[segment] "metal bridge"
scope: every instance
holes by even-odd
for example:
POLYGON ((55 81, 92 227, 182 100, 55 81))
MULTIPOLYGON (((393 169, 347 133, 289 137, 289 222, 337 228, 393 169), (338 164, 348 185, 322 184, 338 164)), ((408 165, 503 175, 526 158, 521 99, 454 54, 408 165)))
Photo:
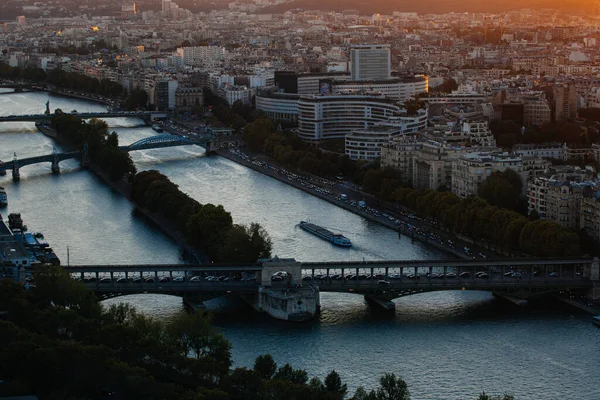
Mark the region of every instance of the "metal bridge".
POLYGON ((267 267, 259 264, 231 265, 94 265, 68 266, 64 268, 98 293, 113 294, 128 294, 145 292, 168 293, 205 292, 235 294, 255 292, 261 287, 276 288, 296 287, 302 285, 316 287, 322 292, 343 292, 361 294, 386 302, 394 298, 422 292, 446 290, 479 290, 490 291, 501 296, 522 299, 565 290, 588 290, 598 285, 598 259, 584 258, 566 258, 562 259, 517 259, 413 261, 325 262, 300 263, 290 259, 282 268, 273 262, 267 267), (286 272, 281 275, 276 274, 281 270, 286 272))
MULTIPOLYGON (((164 115, 164 113, 159 113, 148 111, 135 111, 131 112, 121 111, 115 111, 113 112, 86 112, 76 113, 69 114, 84 119, 90 119, 95 118, 102 119, 107 118, 128 117, 132 117, 146 119, 152 119, 153 115, 164 115)), ((54 117, 54 113, 46 113, 44 114, 12 115, 6 116, 0 116, 0 122, 30 121, 36 122, 41 121, 50 120, 54 117)))
MULTIPOLYGON (((58 153, 55 148, 52 154, 26 158, 18 159, 15 152, 13 161, 4 162, 0 162, 0 175, 11 169, 14 180, 20 180, 20 168, 29 165, 41 163, 51 163, 51 168, 54 173, 60 173, 59 163, 65 160, 72 159, 79 159, 82 166, 88 166, 89 162, 87 154, 87 146, 81 151, 75 151, 62 153, 58 153)), ((211 139, 207 137, 196 137, 192 139, 187 137, 168 134, 163 134, 142 139, 127 146, 119 146, 120 149, 127 152, 134 151, 188 145, 196 145, 204 147, 208 150, 211 146, 211 139)))

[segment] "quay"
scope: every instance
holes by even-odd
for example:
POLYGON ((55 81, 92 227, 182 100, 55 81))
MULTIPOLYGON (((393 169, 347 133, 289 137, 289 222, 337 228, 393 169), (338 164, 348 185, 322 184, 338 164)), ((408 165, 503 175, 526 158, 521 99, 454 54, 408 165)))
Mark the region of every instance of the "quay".
MULTIPOLYGON (((342 201, 333 196, 322 193, 311 189, 298 180, 291 180, 285 175, 278 173, 270 168, 265 168, 232 153, 229 149, 224 148, 215 152, 220 156, 270 177, 346 210, 373 222, 380 224, 405 236, 413 240, 417 240, 433 247, 455 257, 463 259, 472 259, 475 254, 480 257, 479 253, 486 255, 486 257, 498 257, 503 255, 494 253, 489 250, 481 248, 454 235, 449 235, 448 232, 442 232, 438 230, 438 236, 443 237, 443 240, 436 240, 432 238, 424 232, 431 229, 429 226, 424 228, 417 228, 424 225, 419 221, 396 215, 394 219, 398 219, 402 223, 397 223, 387 218, 382 218, 367 212, 358 207, 354 207, 347 201, 342 201), (471 255, 467 254, 462 250, 466 247, 472 249, 471 255), (454 244, 450 245, 448 241, 450 237, 454 244)), ((306 181, 309 179, 303 177, 306 181)), ((331 187, 327 190, 333 190, 331 187)))

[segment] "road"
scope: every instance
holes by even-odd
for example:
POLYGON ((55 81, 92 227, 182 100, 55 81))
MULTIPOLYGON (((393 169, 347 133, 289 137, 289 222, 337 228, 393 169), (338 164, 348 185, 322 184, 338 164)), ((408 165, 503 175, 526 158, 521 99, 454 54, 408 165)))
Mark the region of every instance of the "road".
POLYGON ((406 212, 383 209, 371 199, 366 201, 365 207, 359 207, 358 202, 365 199, 367 195, 353 188, 347 183, 338 183, 321 178, 293 173, 281 167, 260 159, 237 149, 229 149, 217 153, 229 159, 272 177, 363 217, 388 227, 412 238, 431 245, 454 256, 465 259, 482 259, 503 257, 503 255, 494 253, 479 246, 463 241, 450 232, 445 231, 436 227, 422 219, 406 212), (342 194, 347 196, 346 200, 342 199, 342 194))

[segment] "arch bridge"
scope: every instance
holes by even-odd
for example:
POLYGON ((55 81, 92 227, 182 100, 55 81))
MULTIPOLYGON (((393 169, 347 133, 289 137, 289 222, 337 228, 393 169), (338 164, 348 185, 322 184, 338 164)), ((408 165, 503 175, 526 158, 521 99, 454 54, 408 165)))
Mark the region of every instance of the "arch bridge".
POLYGON ((361 294, 384 308, 393 309, 392 299, 417 293, 446 290, 485 290, 508 299, 518 304, 530 298, 566 290, 592 291, 600 299, 600 263, 597 258, 531 259, 407 261, 333 262, 315 262, 301 263, 291 259, 264 260, 256 264, 236 265, 215 264, 205 265, 107 265, 103 266, 85 265, 64 268, 98 293, 113 293, 126 294, 146 292, 171 293, 209 292, 242 295, 263 290, 283 290, 290 288, 310 287, 320 292, 343 292, 361 294))
MULTIPOLYGON (((81 151, 75 151, 60 153, 59 154, 55 148, 52 154, 19 159, 15 153, 12 161, 4 162, 0 162, 0 174, 5 174, 8 169, 12 171, 13 180, 20 180, 20 168, 29 165, 41 163, 51 163, 51 169, 53 173, 60 173, 59 163, 69 159, 79 159, 81 166, 85 167, 89 165, 87 145, 85 145, 81 151)), ((119 146, 120 149, 126 152, 189 145, 196 145, 204 147, 207 151, 215 146, 210 137, 196 137, 192 139, 187 137, 169 134, 163 134, 161 135, 153 136, 139 140, 127 146, 119 146)))

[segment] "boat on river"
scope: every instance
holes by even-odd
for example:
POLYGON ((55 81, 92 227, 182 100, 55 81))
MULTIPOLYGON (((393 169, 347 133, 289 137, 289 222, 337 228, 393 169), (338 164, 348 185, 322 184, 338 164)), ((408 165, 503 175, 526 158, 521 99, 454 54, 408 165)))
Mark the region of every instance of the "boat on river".
POLYGON ((159 133, 162 133, 163 132, 163 128, 159 125, 158 124, 154 124, 153 126, 152 124, 152 128, 155 132, 159 133))
POLYGON ((328 241, 337 246, 344 247, 351 247, 352 245, 351 241, 347 238, 341 234, 337 234, 330 231, 320 226, 304 221, 300 221, 299 227, 308 232, 323 239, 328 241))

